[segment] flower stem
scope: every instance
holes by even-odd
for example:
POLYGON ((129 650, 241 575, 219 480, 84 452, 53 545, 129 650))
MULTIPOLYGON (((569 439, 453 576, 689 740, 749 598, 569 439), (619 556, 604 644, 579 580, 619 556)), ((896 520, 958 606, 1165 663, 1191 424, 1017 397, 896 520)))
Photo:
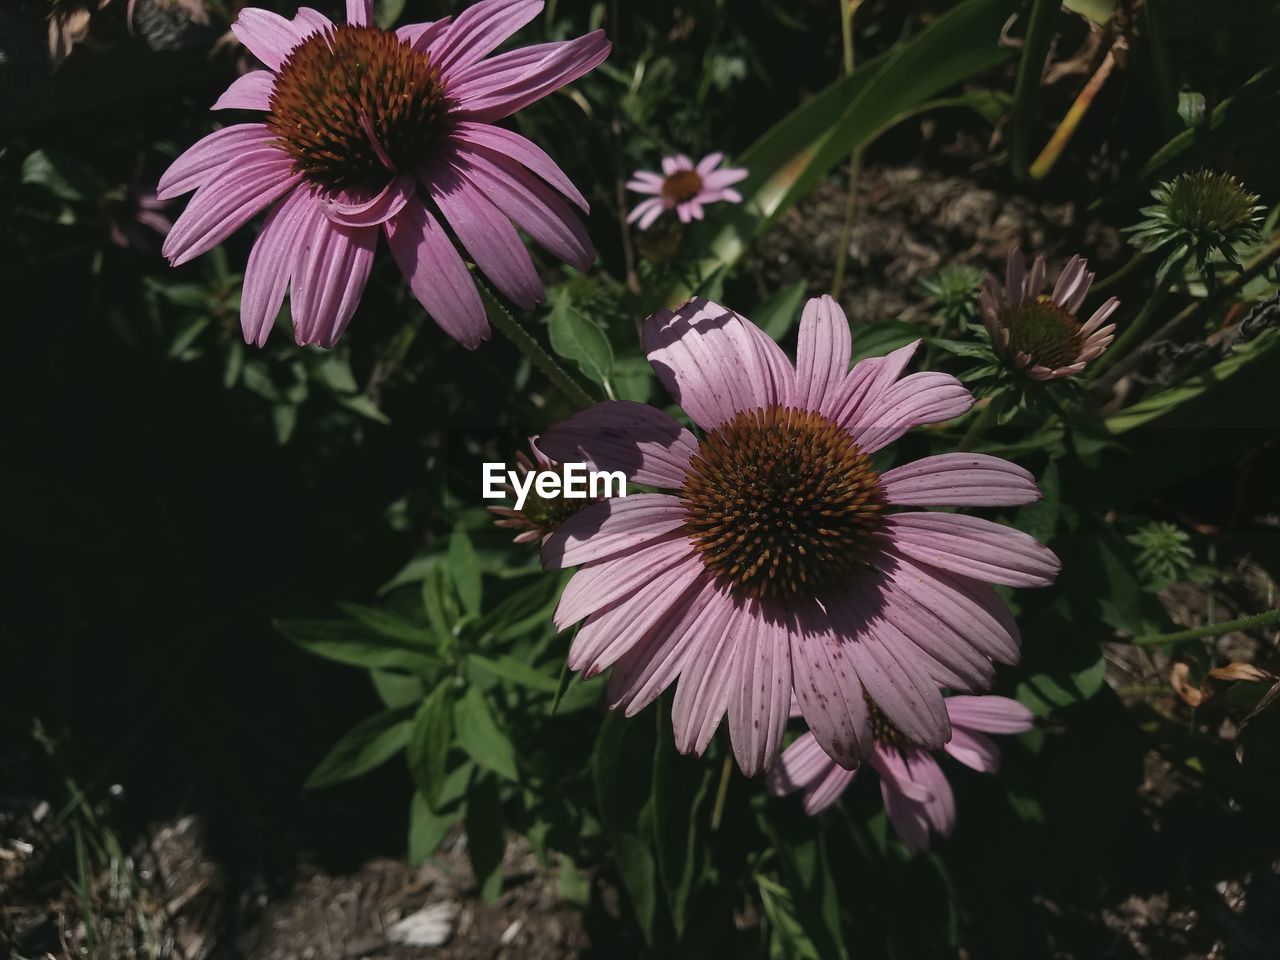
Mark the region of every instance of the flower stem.
POLYGON ((556 387, 569 399, 580 407, 588 407, 597 402, 554 359, 513 316, 484 284, 477 283, 485 298, 489 320, 498 329, 539 368, 556 387))
POLYGON ((1146 646, 1185 642, 1236 631, 1248 630, 1273 624, 1280 624, 1280 607, 1257 615, 1211 624, 1198 628, 1162 634, 1154 634, 1135 637, 1128 641, 1131 645, 1146 646))
POLYGON ((722 817, 732 770, 733 757, 731 752, 726 754, 724 759, 714 807, 710 827, 713 832, 718 830, 722 817))
MULTIPOLYGON (((846 201, 832 285, 831 296, 838 300, 844 283, 850 238, 856 210, 856 193, 861 169, 862 151, 860 147, 854 150, 850 157, 846 201)), ((844 54, 843 63, 845 76, 852 75, 855 69, 855 54, 853 42, 853 17, 863 0, 840 0, 843 50, 844 54)))
POLYGON ((1030 140, 1045 63, 1049 52, 1060 7, 1058 0, 1034 0, 1027 23, 1022 55, 1019 62, 1010 117, 1010 159, 1014 177, 1024 181, 1028 175, 1030 140))
POLYGON ((989 428, 995 424, 1007 405, 1010 395, 1008 391, 1004 391, 993 396, 987 403, 973 418, 958 447, 958 451, 971 451, 985 434, 989 428))
POLYGON ((1187 258, 1183 257, 1171 266, 1164 274, 1136 317, 1132 320, 1112 345, 1098 358, 1092 369, 1092 376, 1097 377, 1108 369, 1138 343, 1146 332, 1159 307, 1164 301, 1177 278, 1181 276, 1187 258))

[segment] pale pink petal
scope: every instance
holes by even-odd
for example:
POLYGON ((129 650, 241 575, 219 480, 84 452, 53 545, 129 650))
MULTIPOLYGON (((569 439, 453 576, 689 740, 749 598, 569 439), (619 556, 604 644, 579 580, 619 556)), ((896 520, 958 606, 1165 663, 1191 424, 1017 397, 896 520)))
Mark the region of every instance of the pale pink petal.
POLYGON ((725 168, 720 170, 713 171, 705 175, 703 179, 704 187, 709 190, 722 190, 745 179, 750 171, 744 168, 725 168))
POLYGON ((398 39, 403 43, 407 43, 415 50, 421 52, 428 50, 445 32, 452 22, 452 17, 446 17, 437 21, 403 25, 395 30, 398 39))
POLYGON ((455 75, 449 92, 460 100, 457 115, 461 118, 483 121, 493 121, 509 116, 585 75, 606 59, 612 47, 602 30, 559 43, 536 63, 527 66, 521 65, 516 77, 511 63, 499 56, 455 75))
POLYGON ((575 566, 611 557, 634 549, 666 534, 682 529, 687 519, 684 503, 676 496, 653 493, 638 493, 593 504, 570 517, 548 536, 542 547, 543 564, 549 568, 575 566))
MULTIPOLYGON (((657 195, 661 193, 662 187, 661 181, 655 182, 643 180, 637 178, 627 181, 625 185, 627 189, 638 193, 652 195, 657 195)), ((649 200, 644 203, 660 202, 661 201, 649 200)))
POLYGON ((202 186, 226 165, 240 160, 246 152, 267 149, 275 150, 288 157, 269 143, 274 136, 264 123, 248 123, 225 127, 201 139, 181 154, 161 177, 155 189, 159 200, 169 200, 202 186))
POLYGON ((696 164, 695 169, 698 174, 705 179, 706 176, 717 167, 724 157, 724 153, 718 151, 707 155, 700 161, 696 164))
POLYGON ((501 293, 522 309, 531 310, 543 297, 543 287, 528 251, 508 219, 490 200, 467 179, 445 164, 438 164, 424 179, 431 197, 439 208, 447 223, 478 267, 493 283, 501 293))
POLYGON ((859 678, 848 652, 850 641, 835 634, 827 617, 815 609, 799 617, 791 633, 791 656, 794 693, 801 712, 823 750, 836 762, 850 770, 869 755, 874 745, 868 712, 859 678))
POLYGON ((880 476, 880 489, 888 503, 905 506, 1010 506, 1027 504, 1040 500, 1042 495, 1031 474, 1023 468, 1003 459, 977 453, 952 453, 927 457, 889 470, 880 476))
POLYGON ((911 648, 887 645, 870 624, 848 617, 848 610, 832 610, 837 632, 853 639, 847 648, 849 658, 867 695, 874 701, 890 722, 913 742, 931 748, 941 747, 950 737, 950 726, 941 692, 911 648))
POLYGON ((666 209, 662 203, 658 201, 641 215, 637 225, 640 230, 647 230, 662 214, 666 209))
POLYGON ((677 156, 667 156, 662 159, 661 164, 664 175, 669 176, 681 168, 677 156))
POLYGON ((690 202, 684 202, 677 205, 676 210, 678 217, 682 223, 689 224, 694 217, 692 212, 693 206, 690 202))
POLYGON ((270 110, 270 97, 274 88, 275 74, 268 70, 255 70, 242 75, 235 80, 213 105, 211 109, 217 110, 222 109, 270 110))
POLYGON ((902 513, 884 517, 885 531, 901 554, 923 563, 979 580, 1011 586, 1046 586, 1052 583, 1060 569, 1060 562, 1052 552, 1029 535, 1011 527, 981 518, 957 514, 931 513, 902 513))
POLYGON ((431 214, 420 203, 410 203, 384 225, 393 257, 406 277, 415 296, 439 326, 450 336, 469 349, 474 349, 489 337, 490 330, 482 301, 468 270, 445 231, 431 214))
POLYGON ((172 265, 178 266, 211 249, 301 181, 301 174, 293 174, 291 159, 282 151, 271 151, 252 162, 224 170, 200 187, 165 239, 162 251, 172 265))
POLYGON ((543 7, 543 0, 483 0, 464 9, 457 17, 449 30, 431 49, 433 61, 447 78, 459 69, 481 60, 536 17, 543 7))
POLYGON ((958 761, 979 772, 986 773, 995 773, 999 769, 1001 757, 999 748, 991 738, 981 733, 954 727, 952 738, 945 747, 946 752, 958 761))
POLYGON ((937 372, 925 372, 909 375, 885 390, 879 402, 844 420, 843 424, 864 452, 872 453, 886 446, 917 426, 950 420, 969 410, 975 401, 972 395, 953 375, 937 372))
POLYGON ((295 187, 292 193, 269 214, 249 256, 245 270, 240 307, 242 328, 246 342, 264 346, 280 310, 290 278, 295 246, 309 206, 312 202, 309 188, 304 184, 295 187))
POLYGON ((1009 301, 1015 305, 1019 303, 1026 297, 1026 261, 1021 249, 1015 246, 1008 254, 1006 269, 1006 291, 1009 301))
POLYGON ((766 783, 771 793, 779 796, 800 791, 804 792, 804 811, 810 815, 815 815, 833 804, 853 780, 856 771, 843 769, 830 759, 810 732, 802 735, 784 750, 779 760, 769 771, 766 783))
POLYGON ((738 637, 748 628, 750 615, 745 604, 739 606, 728 594, 716 593, 709 599, 713 611, 700 642, 683 664, 672 708, 672 725, 677 749, 682 753, 702 754, 713 736, 726 710, 733 685, 734 648, 738 637))
POLYGON ((947 707, 954 726, 962 726, 971 730, 1005 734, 1020 733, 1031 729, 1034 724, 1034 717, 1029 709, 1017 701, 1001 696, 988 695, 984 696, 952 696, 947 699, 947 707))
POLYGON ((1077 255, 1070 258, 1056 281, 1051 297, 1052 301, 1073 312, 1069 304, 1078 294, 1082 300, 1087 291, 1092 276, 1087 273, 1087 263, 1085 259, 1077 255))
POLYGON ((330 348, 341 335, 357 308, 372 266, 379 233, 377 227, 349 228, 334 224, 325 218, 316 204, 313 222, 304 228, 298 242, 292 267, 291 304, 296 340, 299 344, 316 344, 330 348))
POLYGON ((291 21, 269 10, 250 7, 241 10, 235 21, 231 25, 231 31, 241 43, 263 63, 277 73, 293 49, 318 28, 333 25, 314 11, 307 10, 307 16, 303 17, 301 9, 295 20, 291 21), (319 26, 319 21, 323 21, 323 26, 319 26))
POLYGON ((551 185, 584 212, 589 212, 589 205, 586 199, 549 155, 530 140, 513 131, 489 124, 463 121, 456 124, 453 135, 462 140, 502 154, 523 165, 551 185))
POLYGON ((652 214, 648 219, 649 224, 658 215, 660 215, 664 208, 661 200, 657 198, 650 198, 639 203, 630 213, 627 218, 628 224, 641 219, 640 229, 646 229, 647 225, 644 221, 647 215, 652 214))
POLYGON ((794 405, 808 410, 821 411, 827 398, 832 395, 843 382, 849 367, 851 352, 851 338, 849 324, 843 311, 835 300, 827 294, 807 301, 802 313, 798 338, 796 366, 796 394, 791 401, 794 405))
POLYGON ((866 358, 856 363, 845 377, 839 388, 829 395, 822 413, 839 423, 862 418, 866 411, 878 405, 884 393, 898 380, 918 348, 920 341, 914 341, 883 356, 866 358))
POLYGON ((347 0, 346 9, 347 23, 351 25, 368 25, 372 17, 372 0, 347 0))
POLYGON ((321 208, 327 218, 337 224, 352 227, 377 226, 395 217, 406 204, 415 199, 415 181, 411 175, 403 175, 394 178, 380 189, 368 189, 348 190, 335 195, 321 195, 321 208))
POLYGON ((956 816, 954 794, 945 774, 932 756, 922 750, 912 750, 907 753, 907 762, 910 768, 912 778, 929 792, 929 799, 924 802, 924 812, 933 833, 943 837, 949 836, 954 828, 956 816))
POLYGON ((538 440, 538 447, 551 458, 561 463, 588 460, 601 470, 620 470, 634 483, 671 488, 680 488, 699 444, 692 434, 669 415, 648 405, 631 401, 605 401, 588 408, 543 433, 538 440))
POLYGON ((752 604, 750 616, 736 636, 732 685, 728 705, 729 727, 733 751, 743 774, 749 777, 759 775, 771 766, 781 745, 790 705, 792 676, 788 630, 785 625, 770 617, 764 605, 752 604))
POLYGON ((929 827, 923 804, 908 798, 896 790, 887 782, 882 779, 881 786, 882 800, 887 814, 898 836, 910 852, 918 854, 927 850, 930 842, 929 827))
POLYGON ((559 631, 583 618, 604 610, 635 592, 643 584, 651 581, 695 554, 687 539, 677 534, 646 544, 623 556, 597 562, 584 567, 575 573, 563 590, 552 619, 559 631))
MULTIPOLYGON (((879 744, 870 757, 869 762, 879 775, 883 783, 890 785, 897 793, 908 799, 918 802, 926 802, 931 795, 927 787, 913 778, 911 770, 903 754, 898 748, 879 744)), ((912 747, 905 747, 907 751, 913 754, 919 751, 912 747)))

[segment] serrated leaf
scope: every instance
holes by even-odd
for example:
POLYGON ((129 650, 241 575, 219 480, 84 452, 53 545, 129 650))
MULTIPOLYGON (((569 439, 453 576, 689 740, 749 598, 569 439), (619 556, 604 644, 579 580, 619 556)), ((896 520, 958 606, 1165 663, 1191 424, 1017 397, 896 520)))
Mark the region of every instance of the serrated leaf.
POLYGON ((479 689, 470 686, 454 706, 454 716, 458 745, 481 766, 509 780, 516 781, 518 777, 514 748, 506 734, 500 729, 488 700, 479 689))
POLYGON ((383 711, 365 719, 341 738, 311 772, 304 785, 309 788, 321 787, 355 778, 379 766, 401 751, 408 744, 412 726, 412 710, 407 707, 383 711))

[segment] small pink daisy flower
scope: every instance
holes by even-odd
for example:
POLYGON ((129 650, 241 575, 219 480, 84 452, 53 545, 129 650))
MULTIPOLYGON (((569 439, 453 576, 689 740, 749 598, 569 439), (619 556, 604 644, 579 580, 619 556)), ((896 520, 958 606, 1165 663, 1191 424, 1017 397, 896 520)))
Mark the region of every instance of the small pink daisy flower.
POLYGON ((662 162, 663 175, 647 171, 637 171, 626 185, 633 192, 654 195, 635 206, 627 218, 629 223, 638 221, 639 229, 646 231, 663 212, 674 208, 680 220, 685 223, 704 218, 704 205, 720 201, 740 203, 743 196, 730 186, 746 178, 748 171, 742 168, 717 168, 723 159, 724 153, 716 152, 705 156, 695 167, 690 158, 682 154, 664 158, 662 162))
MULTIPOLYGON (((915 745, 881 715, 874 714, 876 744, 868 761, 879 775, 884 806, 897 833, 912 853, 927 850, 931 834, 950 836, 956 815, 953 792, 940 766, 927 750, 915 745)), ((1031 711, 1013 699, 997 696, 954 696, 944 699, 953 737, 942 747, 953 758, 979 772, 995 773, 1000 765, 1000 750, 987 733, 1010 734, 1025 732, 1034 725, 1031 711)), ((824 752, 811 733, 804 734, 784 751, 780 760, 768 773, 768 787, 776 796, 802 791, 805 812, 814 816, 833 804, 854 779, 856 771, 843 769, 824 752)))
POLYGON ((1017 627, 989 583, 1037 587, 1051 583, 1060 566, 1053 553, 1023 532, 978 517, 913 508, 1022 505, 1041 497, 1030 473, 1002 459, 971 453, 935 455, 882 472, 870 458, 914 427, 951 419, 970 409, 974 398, 954 377, 937 371, 903 375, 919 343, 850 366, 850 327, 834 299, 812 299, 802 313, 796 366, 762 330, 732 311, 701 298, 645 321, 644 346, 657 376, 702 433, 700 438, 661 410, 624 400, 595 404, 541 435, 539 449, 558 461, 589 460, 602 470, 621 470, 631 482, 673 492, 634 494, 590 506, 561 525, 542 546, 544 564, 580 567, 562 594, 554 619, 560 629, 583 620, 569 653, 569 666, 589 677, 611 667, 610 704, 635 714, 679 678, 672 711, 676 743, 681 752, 703 752, 727 710, 732 747, 745 774, 767 770, 780 748, 793 686, 803 715, 823 750, 849 769, 875 748, 870 701, 914 743, 939 748, 952 736, 939 685, 966 692, 990 688, 995 662, 1017 661, 1017 627))
POLYGON ((207 136, 177 159, 159 183, 162 200, 197 191, 168 236, 163 252, 175 266, 210 250, 263 209, 271 208, 245 269, 241 316, 246 341, 264 344, 288 288, 296 341, 330 346, 339 338, 357 307, 382 233, 416 297, 446 333, 471 349, 490 334, 484 305, 454 239, 502 293, 526 310, 543 298, 541 280, 513 222, 558 258, 585 270, 596 256, 582 223, 560 194, 585 211, 588 203, 551 158, 530 140, 493 124, 587 73, 605 59, 611 47, 601 31, 569 41, 540 44, 488 56, 543 9, 542 0, 483 0, 451 18, 385 31, 370 25, 372 0, 347 0, 347 24, 338 26, 306 6, 290 21, 268 10, 244 8, 231 30, 267 68, 242 75, 213 106, 267 112, 262 122, 235 124, 207 136))
MULTIPOLYGON (((529 486, 523 508, 517 509, 513 506, 491 506, 486 508, 499 519, 494 521, 495 526, 519 531, 513 539, 513 543, 522 544, 542 541, 564 522, 594 501, 583 499, 571 499, 560 496, 545 498, 538 494, 535 487, 529 486)), ((528 438, 532 459, 522 451, 516 454, 517 468, 522 481, 531 473, 559 469, 561 465, 549 459, 537 447, 538 436, 528 438)), ((502 483, 505 493, 514 500, 516 493, 509 483, 502 483)))
POLYGON ((1073 256, 1062 271, 1049 297, 1041 294, 1045 279, 1045 259, 1037 256, 1028 275, 1022 251, 1015 247, 1008 256, 1004 289, 995 278, 988 274, 980 298, 984 322, 997 352, 1016 370, 1033 380, 1046 381, 1069 377, 1081 372, 1088 362, 1099 356, 1114 339, 1115 325, 1105 323, 1120 304, 1115 297, 1108 298, 1083 324, 1077 316, 1094 278, 1083 257, 1073 256))

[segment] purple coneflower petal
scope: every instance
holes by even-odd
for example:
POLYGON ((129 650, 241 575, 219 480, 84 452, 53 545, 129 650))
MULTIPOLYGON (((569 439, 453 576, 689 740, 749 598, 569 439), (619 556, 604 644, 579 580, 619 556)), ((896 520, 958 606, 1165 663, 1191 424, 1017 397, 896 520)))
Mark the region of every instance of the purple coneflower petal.
POLYGON ((815 815, 833 804, 853 780, 856 772, 834 765, 810 733, 805 733, 784 750, 779 760, 769 771, 767 784, 771 794, 780 795, 801 791, 805 792, 803 807, 807 814, 815 815))
POLYGON ((394 178, 379 190, 348 191, 320 200, 322 213, 334 223, 350 227, 362 227, 377 226, 395 217, 405 205, 415 199, 415 181, 411 175, 403 175, 394 178))
POLYGON ((953 453, 927 457, 889 470, 880 476, 880 489, 888 503, 905 506, 1004 506, 1023 505, 1041 500, 1042 494, 1029 472, 1013 463, 996 457, 973 453, 953 453))
POLYGON ((934 758, 924 750, 914 749, 908 752, 907 759, 913 780, 923 786, 929 793, 929 798, 924 803, 924 812, 933 833, 945 837, 950 835, 954 828, 956 815, 953 791, 944 773, 934 758))
POLYGON ((868 711, 857 672, 849 656, 850 641, 836 635, 824 618, 815 611, 803 616, 791 634, 791 656, 794 692, 802 714, 822 749, 841 766, 851 769, 868 756, 874 745, 868 711))
POLYGON ((443 34, 452 23, 452 17, 445 17, 437 21, 403 25, 395 30, 397 38, 402 42, 407 43, 415 50, 420 52, 428 50, 443 34))
POLYGON ((582 619, 600 612, 634 594, 643 585, 662 575, 693 554, 687 539, 678 535, 672 535, 646 544, 624 557, 599 561, 578 570, 563 589, 552 619, 557 628, 561 630, 582 619))
POLYGON ((1089 276, 1086 269, 1087 263, 1085 259, 1077 255, 1073 255, 1060 273, 1052 291, 1051 300, 1074 313, 1075 309, 1068 305, 1078 295, 1082 301, 1089 285, 1089 276))
POLYGON ((862 359, 847 373, 842 383, 830 394, 821 412, 841 425, 867 420, 867 413, 881 404, 885 392, 898 380, 916 352, 921 341, 917 340, 880 357, 862 359))
POLYGON ((640 220, 640 229, 646 229, 665 209, 661 200, 655 197, 641 201, 629 214, 627 218, 628 223, 640 220))
POLYGON ((294 255, 294 244, 312 202, 308 188, 299 184, 286 199, 271 211, 251 251, 245 270, 241 301, 241 323, 246 342, 265 345, 275 319, 281 308, 290 279, 294 255))
MULTIPOLYGON (((848 654, 864 690, 894 726, 914 742, 930 748, 939 747, 950 738, 950 726, 943 700, 936 683, 928 675, 927 669, 908 647, 890 648, 868 624, 860 630, 848 647, 848 654)), ((842 633, 852 625, 837 619, 835 628, 842 633)))
POLYGON ((454 134, 458 139, 490 150, 509 157, 535 173, 566 197, 584 212, 589 212, 589 205, 586 199, 549 155, 530 140, 511 130, 483 123, 464 121, 457 124, 454 134))
MULTIPOLYGON (((750 171, 744 168, 726 168, 721 170, 712 171, 704 176, 703 185, 708 190, 722 190, 745 179, 750 171)), ((733 191, 726 191, 734 194, 740 200, 740 196, 733 191)))
POLYGON ((368 25, 372 17, 372 0, 346 0, 346 22, 351 25, 368 25))
POLYGON ((254 154, 254 160, 235 165, 233 170, 224 169, 199 188, 166 237, 162 251, 175 267, 215 247, 255 215, 300 182, 303 175, 293 173, 291 160, 283 151, 271 150, 254 154))
POLYGON ((851 336, 849 324, 843 311, 832 297, 826 295, 807 301, 802 313, 798 338, 795 381, 797 386, 796 394, 791 401, 793 405, 809 410, 820 411, 826 400, 843 382, 848 371, 851 352, 851 336))
MULTIPOLYGON (((655 176, 653 180, 643 179, 643 173, 637 173, 625 185, 627 189, 638 193, 654 195, 660 194, 662 187, 662 179, 655 176)), ((655 201, 646 201, 646 203, 651 202, 655 201)))
POLYGON ((468 180, 446 166, 440 165, 424 178, 424 184, 452 230, 481 271, 491 280, 501 293, 522 309, 531 310, 543 297, 542 285, 527 249, 507 217, 480 191, 468 180))
POLYGON ((962 726, 971 730, 992 733, 1009 734, 1025 732, 1034 726, 1034 717, 1029 709, 1017 701, 1002 696, 952 696, 947 699, 948 711, 955 726, 962 726))
POLYGON ((1009 300, 1015 304, 1019 303, 1026 297, 1026 261, 1021 249, 1015 246, 1009 253, 1006 265, 1006 292, 1009 300))
POLYGON ((631 401, 605 401, 578 412, 574 416, 544 432, 539 439, 539 447, 549 456, 561 463, 588 459, 600 470, 621 470, 631 482, 678 489, 682 484, 698 445, 693 435, 669 415, 645 404, 631 401))
POLYGON ((526 67, 522 64, 515 77, 503 54, 456 74, 449 90, 459 101, 458 113, 460 117, 481 121, 494 121, 508 116, 578 79, 602 63, 609 56, 611 45, 602 30, 560 43, 535 64, 526 67))
POLYGON ((294 316, 295 338, 298 343, 332 347, 355 312, 370 272, 379 233, 377 228, 350 228, 337 225, 325 218, 318 204, 313 204, 313 212, 301 228, 292 272, 291 305, 294 316))
MULTIPOLYGON (((869 759, 870 764, 880 776, 883 784, 888 784, 898 794, 910 800, 921 803, 927 801, 931 795, 929 789, 923 784, 916 781, 911 774, 911 769, 902 751, 897 748, 878 745, 869 759)), ((916 748, 906 747, 907 751, 914 753, 916 748)))
POLYGON ((542 550, 545 565, 552 568, 585 564, 631 551, 664 535, 681 529, 686 521, 685 507, 679 498, 668 494, 640 493, 621 498, 614 498, 589 506, 568 519, 547 537, 542 550))
POLYGON ((468 349, 474 349, 489 336, 489 326, 482 301, 469 272, 447 234, 432 215, 421 204, 407 204, 399 214, 384 225, 393 257, 408 280, 411 290, 433 319, 448 334, 468 349))
POLYGON ((707 155, 693 167, 697 173, 705 179, 719 164, 724 158, 724 152, 716 151, 707 155))
POLYGON ((938 372, 923 372, 908 376, 890 386, 874 406, 867 407, 842 422, 865 453, 874 453, 896 440, 917 426, 950 420, 971 408, 974 402, 972 394, 953 376, 938 372))
POLYGON ((270 10, 248 7, 241 10, 235 21, 231 25, 231 30, 238 40, 265 65, 277 72, 294 48, 312 33, 332 26, 332 22, 317 12, 308 8, 300 9, 293 22, 270 10))
POLYGON ((954 642, 953 629, 939 627, 937 614, 930 610, 920 610, 919 602, 888 580, 882 578, 873 586, 863 586, 857 589, 879 591, 881 599, 872 628, 885 644, 900 645, 911 649, 931 679, 939 685, 956 690, 969 691, 989 688, 994 679, 994 666, 989 658, 969 642, 954 642))
POLYGON ((255 70, 238 77, 227 89, 212 106, 212 110, 229 109, 259 110, 265 111, 270 109, 270 98, 275 82, 275 74, 269 70, 255 70))
POLYGON ((771 766, 780 748, 787 720, 792 688, 792 673, 788 630, 782 623, 771 620, 761 605, 750 605, 751 612, 743 630, 737 635, 734 650, 734 675, 728 706, 729 727, 732 747, 742 772, 749 777, 763 773, 771 766))
POLYGON ((892 539, 898 551, 911 558, 938 568, 985 581, 1013 586, 1046 586, 1052 583, 1060 568, 1060 562, 1050 550, 1022 531, 978 517, 956 514, 934 513, 902 513, 885 517, 886 532, 892 539))
POLYGON ((956 760, 979 772, 986 773, 994 773, 998 771, 1001 757, 999 748, 996 743, 984 734, 953 726, 952 738, 944 747, 945 751, 956 760))
POLYGON ((278 152, 287 159, 287 155, 271 144, 272 134, 264 123, 248 123, 225 127, 203 138, 180 155, 161 177, 156 188, 157 197, 162 201, 169 200, 202 186, 229 164, 239 162, 246 153, 269 149, 278 152))
POLYGON ((733 650, 738 637, 749 628, 750 615, 745 604, 738 605, 724 593, 714 593, 709 602, 711 610, 701 641, 687 659, 681 672, 673 702, 672 721, 676 746, 681 753, 702 755, 713 736, 727 708, 733 680, 733 650))
POLYGON ((433 58, 446 78, 459 69, 480 61, 537 16, 543 7, 543 0, 482 0, 460 12, 445 36, 431 48, 433 58))

